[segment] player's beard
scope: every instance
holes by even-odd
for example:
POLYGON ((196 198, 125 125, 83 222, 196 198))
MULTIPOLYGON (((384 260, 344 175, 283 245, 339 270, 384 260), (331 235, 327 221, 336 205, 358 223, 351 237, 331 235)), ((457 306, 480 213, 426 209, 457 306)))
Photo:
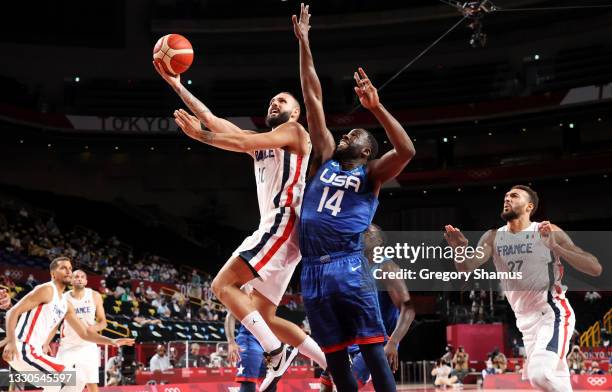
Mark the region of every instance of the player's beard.
POLYGON ((501 215, 500 215, 503 220, 507 222, 513 220, 518 219, 519 216, 518 213, 511 209, 512 210, 506 211, 508 212, 502 211, 501 215))
POLYGON ((274 128, 289 121, 291 115, 290 111, 284 111, 286 112, 281 112, 274 117, 271 117, 270 113, 266 117, 265 122, 268 127, 273 128, 274 128))
POLYGON ((343 148, 336 147, 336 149, 332 157, 335 160, 339 162, 351 161, 359 158, 361 151, 361 147, 354 144, 350 144, 343 148))

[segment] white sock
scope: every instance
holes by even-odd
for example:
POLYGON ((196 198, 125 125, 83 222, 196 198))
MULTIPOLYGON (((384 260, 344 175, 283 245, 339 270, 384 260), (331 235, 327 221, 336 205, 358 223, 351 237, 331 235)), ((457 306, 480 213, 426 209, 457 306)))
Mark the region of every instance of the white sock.
POLYGON ((305 340, 297 347, 298 351, 314 361, 323 369, 327 369, 327 365, 325 356, 321 349, 315 341, 308 335, 305 340))
POLYGON ((258 311, 256 310, 247 315, 241 322, 257 339, 264 350, 268 353, 280 347, 282 343, 273 333, 258 311))

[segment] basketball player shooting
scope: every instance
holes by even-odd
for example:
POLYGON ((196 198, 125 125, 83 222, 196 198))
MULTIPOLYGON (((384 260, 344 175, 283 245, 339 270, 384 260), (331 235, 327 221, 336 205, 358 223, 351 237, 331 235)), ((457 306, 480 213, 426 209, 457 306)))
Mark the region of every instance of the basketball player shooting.
POLYGON ((217 117, 181 84, 179 76, 171 76, 158 64, 153 62, 157 72, 166 80, 195 116, 178 109, 174 114, 176 122, 186 135, 201 142, 224 150, 247 153, 254 158, 254 169, 260 213, 260 223, 257 230, 238 247, 213 280, 212 289, 215 295, 230 311, 257 339, 265 351, 269 362, 269 373, 259 388, 264 392, 272 382, 283 374, 299 351, 319 364, 324 370, 327 366, 324 355, 318 345, 296 325, 276 316, 276 311, 297 264, 302 259, 299 251, 297 226, 305 184, 306 171, 311 148, 309 135, 297 121, 301 110, 298 102, 290 93, 282 92, 273 97, 269 104, 266 121, 271 130, 267 132, 258 132, 241 129, 227 120, 217 117), (240 288, 249 281, 254 290, 251 296, 243 293, 240 288), (202 130, 201 123, 205 126, 208 130, 202 130))
MULTIPOLYGON (((66 286, 71 283, 72 267, 70 259, 63 257, 57 257, 50 264, 51 281, 37 286, 6 313, 6 322, 7 342, 2 355, 3 359, 14 369, 19 372, 41 372, 45 374, 61 373, 69 367, 57 358, 51 357, 43 352, 43 346, 52 330, 56 330, 60 322, 64 320, 73 328, 80 338, 94 343, 114 346, 133 345, 135 339, 112 339, 102 336, 87 328, 78 318, 73 307, 63 295, 66 286)), ((77 370, 76 375, 76 385, 72 387, 59 385, 48 386, 36 385, 42 387, 45 392, 70 391, 80 392, 84 386, 82 375, 77 370)))
MULTIPOLYGON (((454 263, 459 271, 472 271, 485 263, 492 257, 496 270, 507 272, 522 272, 523 279, 501 279, 502 288, 516 316, 517 327, 522 333, 527 355, 526 376, 535 388, 549 392, 565 392, 572 391, 566 357, 575 324, 575 314, 565 296, 566 287, 562 286, 563 267, 560 260, 564 260, 574 268, 588 275, 599 276, 603 270, 596 257, 575 245, 567 234, 557 226, 547 221, 533 223, 530 218, 537 209, 539 200, 537 193, 528 186, 518 185, 513 187, 506 193, 501 217, 508 223, 497 230, 489 230, 480 238, 478 246, 482 248, 482 256, 454 263)), ((467 247, 468 241, 458 228, 447 224, 444 236, 451 247, 467 247)))
POLYGON ((300 226, 300 246, 303 264, 301 280, 304 303, 314 338, 324 351, 333 380, 339 391, 356 391, 358 387, 350 367, 347 346, 357 343, 371 373, 374 387, 377 391, 396 391, 395 382, 383 348, 386 335, 378 304, 376 288, 368 272, 369 268, 364 255, 363 234, 371 223, 378 204, 378 195, 382 184, 396 177, 415 155, 414 145, 401 125, 380 103, 377 91, 362 68, 355 72, 356 92, 362 106, 373 114, 384 129, 393 147, 379 159, 375 159, 378 147, 375 138, 366 129, 354 129, 343 136, 337 146, 326 124, 323 107, 322 90, 314 65, 309 43, 309 7, 302 4, 299 20, 294 14, 292 20, 300 51, 300 76, 313 148, 309 176, 310 183, 305 193, 300 226))

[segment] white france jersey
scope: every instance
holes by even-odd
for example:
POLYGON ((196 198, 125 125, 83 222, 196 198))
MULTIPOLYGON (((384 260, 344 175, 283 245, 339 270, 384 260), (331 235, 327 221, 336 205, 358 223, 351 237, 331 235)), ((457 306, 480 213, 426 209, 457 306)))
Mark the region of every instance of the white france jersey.
POLYGON ((493 258, 496 269, 501 272, 521 272, 522 279, 501 279, 501 285, 514 312, 519 315, 541 310, 549 307, 550 295, 563 298, 565 290, 561 283, 563 272, 563 267, 558 257, 554 256, 550 249, 545 246, 538 231, 539 222, 533 222, 525 230, 515 233, 508 231, 508 226, 503 226, 497 230, 495 238, 493 258))
POLYGON ((39 348, 43 346, 53 328, 57 328, 59 324, 65 317, 67 310, 67 303, 64 297, 60 295, 57 288, 53 282, 46 282, 40 286, 50 286, 53 290, 53 299, 48 303, 44 304, 40 304, 34 308, 20 315, 16 328, 15 335, 19 341, 26 343, 39 348))
POLYGON ((269 219, 273 221, 279 209, 287 208, 299 214, 302 201, 309 155, 299 155, 288 152, 281 148, 258 150, 253 152, 254 164, 254 171, 256 182, 261 224, 269 224, 269 219))
MULTIPOLYGON (((85 325, 90 326, 95 324, 96 307, 93 297, 93 291, 89 288, 85 288, 83 297, 80 299, 74 298, 72 290, 64 293, 64 298, 73 305, 76 315, 85 325)), ((63 348, 67 347, 96 345, 95 343, 83 340, 73 328, 68 323, 64 323, 61 330, 60 346, 63 348)))

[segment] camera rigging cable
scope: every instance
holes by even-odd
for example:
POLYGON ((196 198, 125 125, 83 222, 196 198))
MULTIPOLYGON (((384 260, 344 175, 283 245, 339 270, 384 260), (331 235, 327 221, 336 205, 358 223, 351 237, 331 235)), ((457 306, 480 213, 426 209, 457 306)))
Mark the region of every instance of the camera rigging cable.
MULTIPOLYGON (((540 11, 558 11, 584 9, 591 9, 612 8, 612 4, 604 5, 563 6, 551 7, 518 8, 501 8, 488 1, 483 2, 491 5, 491 9, 486 13, 507 12, 517 12, 540 11)), ((387 80, 378 89, 379 92, 385 87, 399 76, 436 45, 462 23, 466 19, 470 19, 469 15, 465 14, 462 18, 421 52, 387 80)), ((461 9, 468 3, 454 2, 446 0, 438 0, 442 3, 456 8, 461 9)), ((361 104, 358 104, 348 113, 351 114, 361 107, 361 104)))

